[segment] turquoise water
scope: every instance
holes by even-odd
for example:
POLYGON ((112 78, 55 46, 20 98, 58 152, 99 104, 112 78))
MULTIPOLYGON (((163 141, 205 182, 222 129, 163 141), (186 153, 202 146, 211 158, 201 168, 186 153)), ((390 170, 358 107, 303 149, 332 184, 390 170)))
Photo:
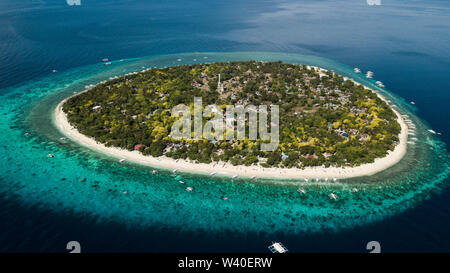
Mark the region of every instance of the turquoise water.
POLYGON ((174 229, 186 232, 205 232, 209 234, 221 234, 225 232, 242 233, 299 234, 304 233, 337 232, 378 222, 414 208, 431 197, 447 189, 450 161, 445 145, 438 137, 427 132, 427 124, 414 114, 415 108, 402 99, 376 86, 374 82, 354 73, 352 68, 324 58, 294 54, 243 52, 230 53, 188 53, 112 61, 111 67, 98 64, 73 69, 2 90, 2 98, 0 127, 4 133, 0 135, 2 154, 0 161, 0 194, 7 199, 15 200, 34 208, 39 208, 66 215, 76 215, 104 224, 122 224, 130 228, 159 230, 174 229), (252 181, 205 177, 186 173, 176 174, 162 170, 156 175, 152 174, 152 169, 129 163, 121 164, 115 159, 96 153, 67 140, 60 140, 61 135, 52 124, 51 115, 56 105, 65 97, 83 90, 85 85, 93 84, 111 77, 146 68, 203 62, 230 61, 234 60, 282 61, 318 66, 336 71, 378 91, 387 97, 402 114, 407 114, 416 126, 416 145, 408 145, 407 154, 398 164, 373 176, 341 180, 337 183, 269 180, 259 179, 252 181), (305 199, 296 190, 301 186, 308 192, 305 199), (339 201, 331 201, 327 196, 332 192, 339 196, 339 201), (194 187, 194 192, 186 192, 185 186, 194 187), (55 154, 54 158, 47 158, 48 153, 55 154), (358 193, 351 192, 354 187, 359 189, 358 193), (186 184, 179 184, 182 179, 186 184))

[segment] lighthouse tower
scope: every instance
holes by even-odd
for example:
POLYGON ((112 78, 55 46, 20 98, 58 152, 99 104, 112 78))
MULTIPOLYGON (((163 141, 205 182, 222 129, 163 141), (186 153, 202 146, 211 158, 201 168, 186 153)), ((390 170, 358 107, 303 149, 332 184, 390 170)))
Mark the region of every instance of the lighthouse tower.
POLYGON ((220 74, 219 72, 218 77, 218 84, 217 88, 219 91, 220 92, 224 92, 224 88, 222 84, 221 85, 220 74))

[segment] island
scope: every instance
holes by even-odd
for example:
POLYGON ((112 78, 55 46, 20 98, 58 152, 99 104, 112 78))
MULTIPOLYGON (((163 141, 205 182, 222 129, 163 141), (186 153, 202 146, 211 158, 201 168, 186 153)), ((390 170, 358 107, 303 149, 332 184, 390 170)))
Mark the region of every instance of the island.
MULTIPOLYGON (((61 102, 55 112, 55 122, 60 131, 72 139, 84 145, 119 158, 153 166, 202 173, 255 177, 290 178, 308 178, 349 177, 374 174, 393 165, 401 159, 406 151, 407 128, 400 114, 392 108, 380 94, 337 73, 316 67, 278 62, 240 61, 186 65, 147 69, 140 72, 131 73, 102 82, 61 102), (195 98, 201 98, 203 106, 215 104, 226 113, 226 105, 266 105, 269 110, 272 105, 279 105, 279 143, 274 151, 260 149, 265 140, 252 140, 246 134, 244 139, 178 139, 171 136, 171 128, 178 118, 173 115, 173 108, 178 105, 185 105, 192 110, 195 98)), ((201 121, 204 125, 214 117, 214 113, 209 116, 202 116, 201 121)), ((244 120, 248 129, 250 115, 246 115, 244 120)))

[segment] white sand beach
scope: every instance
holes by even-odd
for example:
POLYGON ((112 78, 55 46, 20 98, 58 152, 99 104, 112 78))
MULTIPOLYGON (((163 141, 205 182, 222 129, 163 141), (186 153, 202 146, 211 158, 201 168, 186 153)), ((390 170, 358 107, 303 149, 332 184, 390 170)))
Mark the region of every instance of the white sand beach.
MULTIPOLYGON (((406 152, 407 148, 408 128, 402 116, 393 108, 398 118, 397 120, 401 126, 401 131, 399 135, 399 142, 393 151, 390 151, 387 156, 381 158, 377 158, 373 163, 365 164, 355 167, 306 167, 305 169, 293 168, 266 168, 258 166, 234 166, 230 163, 218 162, 214 162, 209 164, 201 163, 195 163, 180 159, 173 159, 165 156, 157 157, 145 156, 141 153, 137 151, 130 151, 118 148, 108 147, 78 132, 77 129, 70 125, 65 114, 62 110, 62 106, 68 98, 58 104, 54 113, 54 123, 60 132, 75 142, 88 148, 117 158, 122 161, 126 160, 145 165, 155 167, 195 173, 209 175, 228 176, 270 178, 280 179, 329 178, 345 178, 372 175, 394 165, 402 159, 406 152)), ((387 100, 376 91, 372 90, 383 100, 387 100)), ((320 68, 323 72, 327 70, 320 68)))
POLYGON ((400 142, 386 157, 376 159, 373 163, 365 164, 360 166, 340 168, 332 167, 308 167, 304 169, 292 168, 288 169, 282 168, 265 168, 257 166, 233 166, 232 164, 223 162, 207 164, 201 163, 193 163, 180 159, 177 160, 163 156, 157 158, 149 156, 145 156, 137 151, 130 151, 118 148, 108 147, 78 132, 74 127, 70 125, 65 114, 62 110, 63 100, 56 108, 54 114, 54 122, 59 131, 72 140, 88 148, 117 158, 126 160, 149 166, 203 174, 209 175, 213 173, 224 176, 254 177, 284 179, 321 178, 348 178, 368 175, 372 175, 394 165, 403 157, 406 152, 407 146, 407 134, 408 130, 407 126, 398 112, 394 110, 398 117, 398 120, 401 125, 401 132, 399 136, 400 142))

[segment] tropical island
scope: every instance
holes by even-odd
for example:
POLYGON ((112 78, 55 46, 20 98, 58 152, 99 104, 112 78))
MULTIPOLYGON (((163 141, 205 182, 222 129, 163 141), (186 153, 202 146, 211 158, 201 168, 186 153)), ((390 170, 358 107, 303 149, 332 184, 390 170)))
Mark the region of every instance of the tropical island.
MULTIPOLYGON (((132 73, 100 83, 61 102, 56 111, 56 122, 61 131, 81 142, 81 137, 93 145, 99 145, 119 157, 133 154, 137 162, 187 170, 203 165, 203 172, 219 170, 230 174, 249 175, 276 176, 276 172, 290 176, 320 177, 331 176, 345 177, 369 174, 379 171, 396 163, 406 151, 404 124, 401 117, 379 94, 334 72, 315 67, 274 62, 246 61, 187 65, 148 69, 138 73, 132 73), (172 114, 172 108, 183 103, 192 109, 195 97, 201 97, 204 105, 214 104, 225 110, 225 105, 279 105, 279 144, 274 151, 265 151, 261 149, 262 140, 252 140, 248 138, 237 140, 174 139, 170 134, 172 126, 177 119, 172 114), (349 169, 360 170, 353 174, 349 169), (372 168, 367 171, 368 163, 372 168)), ((212 117, 203 117, 201 122, 206 123, 212 117)), ((245 116, 245 123, 248 127, 249 117, 245 116)))

